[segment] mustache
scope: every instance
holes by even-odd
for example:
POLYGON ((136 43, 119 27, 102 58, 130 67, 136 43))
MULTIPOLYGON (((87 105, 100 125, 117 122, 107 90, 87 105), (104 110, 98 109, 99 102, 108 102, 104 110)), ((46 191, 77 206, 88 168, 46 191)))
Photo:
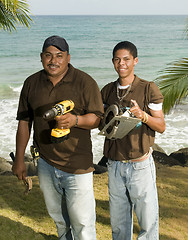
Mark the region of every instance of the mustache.
POLYGON ((59 65, 52 64, 48 64, 47 66, 52 67, 59 67, 59 65))

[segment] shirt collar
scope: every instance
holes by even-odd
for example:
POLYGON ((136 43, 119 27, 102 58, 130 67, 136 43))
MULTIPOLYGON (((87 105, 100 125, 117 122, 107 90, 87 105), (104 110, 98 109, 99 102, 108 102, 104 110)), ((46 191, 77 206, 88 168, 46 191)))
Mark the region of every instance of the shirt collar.
MULTIPOLYGON (((62 84, 64 82, 72 82, 74 78, 73 79, 74 74, 74 70, 75 68, 70 64, 68 64, 68 70, 66 74, 57 85, 62 84)), ((49 81, 48 76, 44 69, 42 71, 42 78, 49 82, 50 82, 50 79, 49 81)))
MULTIPOLYGON (((134 75, 134 79, 132 83, 132 85, 130 91, 131 92, 136 88, 139 83, 140 79, 136 76, 138 75, 134 75)), ((119 78, 118 78, 115 83, 116 83, 116 86, 118 86, 119 82, 119 78)))

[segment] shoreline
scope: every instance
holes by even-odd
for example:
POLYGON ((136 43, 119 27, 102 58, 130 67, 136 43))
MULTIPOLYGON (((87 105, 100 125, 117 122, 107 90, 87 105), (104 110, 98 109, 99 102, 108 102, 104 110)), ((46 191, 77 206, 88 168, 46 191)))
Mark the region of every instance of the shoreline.
MULTIPOLYGON (((184 167, 188 167, 188 148, 183 148, 171 153, 170 155, 167 155, 163 149, 159 146, 156 144, 154 144, 152 153, 155 163, 158 163, 163 165, 172 166, 178 165, 184 167)), ((2 157, 0 157, 0 175, 13 175, 12 172, 12 161, 6 159, 2 157)), ((25 162, 27 170, 28 176, 36 176, 37 174, 37 167, 36 167, 30 154, 25 154, 25 162)), ((94 174, 99 174, 103 173, 107 171, 107 165, 106 167, 107 159, 103 157, 102 157, 97 164, 95 163, 94 162, 94 167, 95 169, 94 174)))

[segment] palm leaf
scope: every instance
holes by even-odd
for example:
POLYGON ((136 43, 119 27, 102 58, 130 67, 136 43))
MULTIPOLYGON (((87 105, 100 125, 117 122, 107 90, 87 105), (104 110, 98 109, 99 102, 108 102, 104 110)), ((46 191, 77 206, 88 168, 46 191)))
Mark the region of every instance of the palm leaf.
POLYGON ((32 23, 32 20, 29 15, 30 14, 29 7, 26 0, 0 0, 0 29, 6 30, 11 32, 12 30, 16 30, 16 25, 20 24, 29 28, 30 24, 31 21, 32 23))
POLYGON ((156 84, 158 85, 164 97, 164 101, 163 106, 164 113, 169 113, 169 112, 175 105, 180 103, 188 94, 188 58, 183 58, 168 65, 170 66, 164 69, 164 70, 160 72, 160 76, 155 79, 156 84))

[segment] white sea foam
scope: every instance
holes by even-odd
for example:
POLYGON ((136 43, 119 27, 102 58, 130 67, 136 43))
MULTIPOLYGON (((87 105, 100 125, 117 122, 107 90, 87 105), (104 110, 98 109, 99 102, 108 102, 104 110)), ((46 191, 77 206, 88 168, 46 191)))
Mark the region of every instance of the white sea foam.
POLYGON ((15 87, 9 86, 12 90, 13 92, 20 93, 22 88, 22 84, 21 86, 15 87))
MULTIPOLYGON (((165 118, 166 122, 166 131, 162 134, 156 133, 156 142, 159 146, 163 148, 166 153, 169 154, 181 148, 188 147, 188 127, 187 123, 188 119, 187 111, 185 111, 187 106, 180 105, 168 115, 167 114, 165 118)), ((18 98, 13 100, 8 99, 0 100, 0 123, 1 121, 0 128, 0 156, 9 159, 9 154, 11 151, 15 152, 15 143, 17 124, 16 115, 18 103, 18 98)), ((94 162, 96 163, 100 160, 103 155, 103 149, 104 137, 99 135, 98 134, 99 130, 94 128, 91 132, 93 147, 94 162)), ((31 138, 28 145, 26 152, 29 153, 29 147, 32 143, 32 133, 31 138)))
MULTIPOLYGON (((0 100, 0 125, 0 147, 1 145, 0 152, 0 157, 4 157, 5 159, 10 160, 9 155, 10 152, 15 152, 15 147, 16 147, 15 143, 16 139, 16 134, 17 124, 16 115, 18 103, 18 99, 10 99, 12 100, 7 99, 5 100, 0 100)), ((26 151, 28 154, 29 152, 29 146, 28 147, 26 151)), ((30 145, 32 141, 32 138, 29 143, 29 144, 30 145)))
POLYGON ((162 134, 156 133, 156 143, 162 147, 166 152, 168 154, 169 154, 182 148, 188 147, 188 110, 188 104, 186 103, 187 104, 180 105, 173 109, 170 114, 165 116, 166 125, 166 129, 164 133, 162 134))

